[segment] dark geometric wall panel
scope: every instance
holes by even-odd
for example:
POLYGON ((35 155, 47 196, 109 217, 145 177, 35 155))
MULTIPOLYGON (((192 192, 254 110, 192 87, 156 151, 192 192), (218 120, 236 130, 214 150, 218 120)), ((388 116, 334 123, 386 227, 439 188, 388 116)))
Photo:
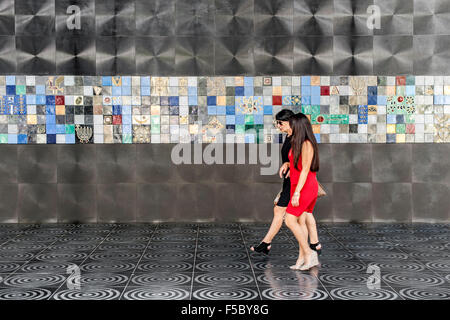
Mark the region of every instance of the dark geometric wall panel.
POLYGON ((1 0, 0 5, 0 75, 39 75, 56 74, 91 75, 148 75, 157 76, 290 75, 445 75, 449 73, 450 2, 446 0, 151 0, 1 0), (366 25, 372 15, 369 5, 380 9, 380 28, 371 29, 366 25), (68 29, 68 20, 73 21, 73 11, 67 10, 71 6, 78 6, 80 28, 68 29))

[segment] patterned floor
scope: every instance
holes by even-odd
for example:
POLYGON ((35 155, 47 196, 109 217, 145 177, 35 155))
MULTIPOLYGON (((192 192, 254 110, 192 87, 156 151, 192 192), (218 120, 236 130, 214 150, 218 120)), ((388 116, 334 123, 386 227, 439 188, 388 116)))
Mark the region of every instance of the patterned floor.
POLYGON ((292 271, 287 267, 295 262, 297 251, 296 241, 290 231, 284 227, 274 241, 270 256, 261 256, 250 251, 248 246, 258 243, 268 228, 266 224, 132 224, 54 225, 0 225, 0 299, 186 299, 255 300, 284 299, 450 299, 450 230, 448 224, 319 224, 320 239, 324 247, 320 267, 307 272, 292 271), (371 288, 372 279, 378 271, 381 277, 379 288, 371 288), (72 279, 80 272, 80 288, 72 279))

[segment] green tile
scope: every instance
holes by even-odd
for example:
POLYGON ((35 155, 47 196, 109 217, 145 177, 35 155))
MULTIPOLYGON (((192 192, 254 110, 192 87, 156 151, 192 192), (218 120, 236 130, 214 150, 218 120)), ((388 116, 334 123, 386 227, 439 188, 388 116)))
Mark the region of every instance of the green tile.
POLYGON ((400 134, 404 134, 406 131, 406 125, 404 124, 397 124, 396 127, 396 133, 400 134))
POLYGON ((305 114, 312 114, 312 107, 309 105, 305 105, 303 106, 302 107, 302 113, 305 114))
POLYGON ((405 118, 405 122, 409 124, 414 123, 415 123, 415 115, 413 114, 407 114, 405 118))
POLYGON ((122 137, 122 143, 124 143, 131 144, 132 142, 132 134, 123 134, 122 137))
POLYGON ((396 95, 399 96, 404 96, 406 92, 406 86, 397 86, 396 89, 396 95))
POLYGON ((245 132, 245 127, 247 126, 243 125, 236 125, 235 128, 235 134, 244 134, 245 132))
POLYGON ((378 80, 378 85, 381 86, 386 86, 387 81, 387 77, 385 76, 379 76, 377 80, 378 80))
POLYGON ((415 85, 415 76, 410 75, 406 77, 406 85, 415 85))
POLYGON ((315 105, 311 106, 311 114, 319 114, 320 112, 320 105, 315 105))
POLYGON ((8 142, 8 134, 0 134, 0 144, 7 144, 8 142))
POLYGON ((328 115, 328 120, 327 120, 329 124, 349 124, 349 116, 348 114, 344 115, 336 115, 330 114, 332 115, 328 115))
POLYGON ((160 123, 160 116, 158 115, 152 115, 151 118, 151 125, 159 125, 160 123))
POLYGON ((254 116, 252 115, 245 115, 245 124, 254 124, 254 116))
POLYGON ((68 134, 73 134, 75 133, 74 126, 73 124, 66 124, 65 127, 65 133, 68 134))
POLYGON ((158 124, 152 124, 151 127, 151 134, 160 134, 160 125, 158 124))
POLYGON ((19 95, 26 95, 26 86, 24 85, 17 85, 16 88, 16 94, 19 95))

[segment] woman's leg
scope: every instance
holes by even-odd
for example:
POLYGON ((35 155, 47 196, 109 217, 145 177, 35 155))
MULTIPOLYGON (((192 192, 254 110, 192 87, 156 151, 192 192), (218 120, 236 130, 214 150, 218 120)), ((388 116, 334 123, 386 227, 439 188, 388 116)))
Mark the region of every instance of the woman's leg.
MULTIPOLYGON (((315 219, 312 213, 305 212, 302 216, 305 216, 306 226, 307 226, 310 242, 312 244, 320 243, 319 242, 317 228, 315 219)), ((321 249, 321 246, 319 245, 318 244, 317 249, 321 249)))
POLYGON ((286 214, 285 221, 285 222, 287 226, 293 233, 297 240, 299 244, 299 258, 300 260, 302 256, 303 257, 305 264, 309 264, 309 260, 311 257, 311 250, 308 244, 307 238, 307 234, 303 231, 303 229, 299 223, 298 218, 295 216, 290 214, 286 214))
POLYGON ((286 207, 282 207, 276 206, 274 208, 274 216, 270 227, 266 235, 262 241, 266 243, 271 243, 273 239, 282 227, 283 221, 286 211, 286 207))

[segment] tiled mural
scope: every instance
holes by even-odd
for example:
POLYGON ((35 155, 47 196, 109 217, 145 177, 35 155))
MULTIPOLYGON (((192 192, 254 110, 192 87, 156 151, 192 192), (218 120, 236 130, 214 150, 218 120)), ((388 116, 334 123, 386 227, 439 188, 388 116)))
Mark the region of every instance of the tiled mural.
POLYGON ((310 117, 318 142, 323 143, 450 143, 450 77, 438 76, 318 76, 226 77, 76 76, 0 76, 0 144, 146 143, 213 142, 248 143, 281 143, 282 136, 273 125, 274 115, 283 108, 305 113, 310 117))

